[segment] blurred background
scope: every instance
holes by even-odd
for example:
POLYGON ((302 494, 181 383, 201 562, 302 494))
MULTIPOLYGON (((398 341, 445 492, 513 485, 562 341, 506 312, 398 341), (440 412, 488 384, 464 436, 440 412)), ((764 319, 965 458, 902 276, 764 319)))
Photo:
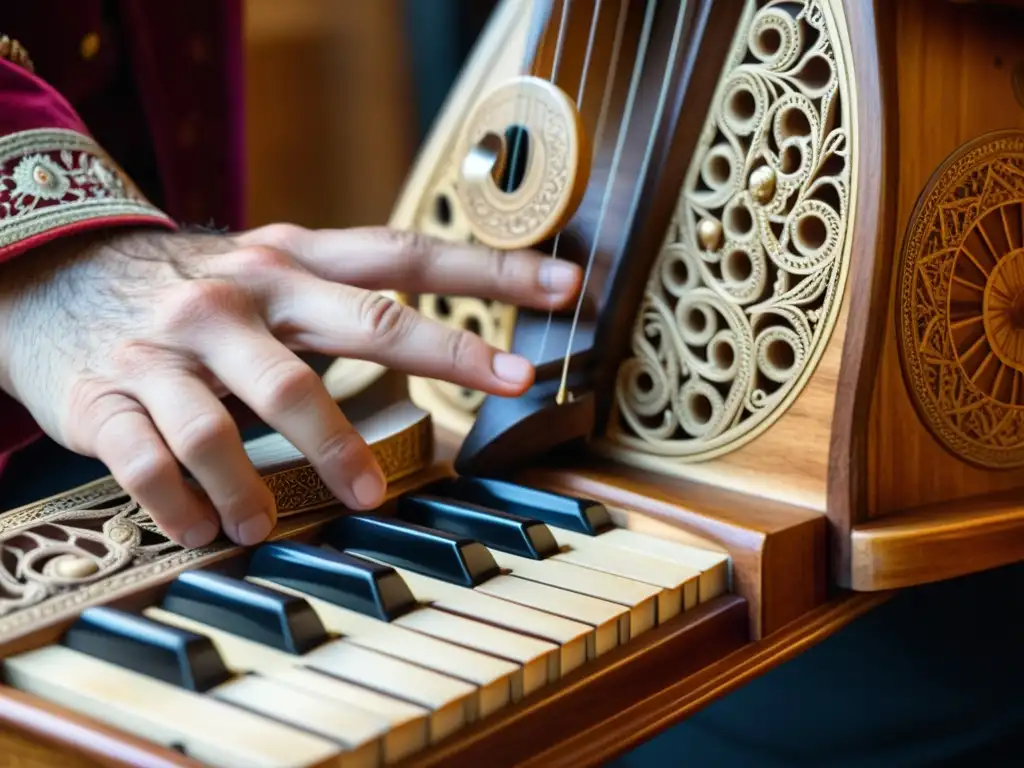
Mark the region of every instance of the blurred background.
POLYGON ((311 227, 341 227, 385 223, 420 144, 497 0, 246 0, 247 126, 249 146, 249 226, 284 220, 311 227))

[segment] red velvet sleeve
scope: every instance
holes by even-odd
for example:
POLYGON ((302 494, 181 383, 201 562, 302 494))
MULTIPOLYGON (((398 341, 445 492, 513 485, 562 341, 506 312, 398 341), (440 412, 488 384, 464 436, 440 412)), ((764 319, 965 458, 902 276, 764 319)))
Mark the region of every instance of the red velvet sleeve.
MULTIPOLYGON (((60 237, 112 226, 141 225, 174 228, 173 220, 146 200, 133 183, 91 136, 72 106, 43 80, 12 62, 0 59, 0 261, 32 257, 31 249, 60 237)), ((40 431, 26 411, 12 399, 0 391, 0 470, 7 452, 34 439, 40 431)))

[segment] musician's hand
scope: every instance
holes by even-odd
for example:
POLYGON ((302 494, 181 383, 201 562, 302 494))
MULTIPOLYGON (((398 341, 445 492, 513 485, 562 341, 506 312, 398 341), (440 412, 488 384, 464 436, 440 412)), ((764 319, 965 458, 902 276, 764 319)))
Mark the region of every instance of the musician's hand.
POLYGON ((0 386, 25 405, 48 435, 73 451, 98 458, 174 540, 192 548, 210 543, 221 527, 236 543, 251 544, 266 538, 276 518, 273 498, 248 460, 237 428, 219 398, 229 391, 303 452, 329 487, 345 503, 356 510, 374 507, 383 499, 384 480, 370 450, 339 409, 315 373, 295 355, 295 350, 364 359, 410 374, 441 379, 493 394, 515 396, 531 385, 534 371, 526 360, 494 350, 475 335, 446 328, 380 295, 377 290, 475 295, 542 309, 567 305, 579 290, 580 270, 535 254, 500 254, 386 230, 313 231, 276 224, 236 236, 129 231, 58 242, 0 267, 0 386), (186 485, 178 461, 198 480, 208 498, 186 485))

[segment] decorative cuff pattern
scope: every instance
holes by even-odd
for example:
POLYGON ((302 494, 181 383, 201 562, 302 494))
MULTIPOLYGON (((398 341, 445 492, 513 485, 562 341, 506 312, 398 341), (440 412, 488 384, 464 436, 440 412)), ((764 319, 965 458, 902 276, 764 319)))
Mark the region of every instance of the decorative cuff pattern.
POLYGON ((105 226, 136 224, 174 228, 174 222, 164 213, 147 201, 127 176, 91 137, 71 130, 44 128, 22 131, 0 137, 0 262, 58 236, 105 226))

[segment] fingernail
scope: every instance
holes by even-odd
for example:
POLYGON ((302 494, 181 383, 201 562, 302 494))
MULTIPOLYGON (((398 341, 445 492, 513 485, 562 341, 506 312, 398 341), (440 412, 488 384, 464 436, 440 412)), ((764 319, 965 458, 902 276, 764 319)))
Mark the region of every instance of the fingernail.
POLYGON ((204 520, 186 531, 183 536, 183 541, 186 547, 191 549, 203 547, 213 541, 219 530, 218 524, 210 520, 204 520))
POLYGON ((524 358, 517 355, 501 352, 497 352, 493 358, 492 369, 496 376, 508 383, 519 384, 529 380, 533 373, 533 368, 530 362, 524 358))
POLYGON ((353 481, 352 492, 360 506, 368 508, 377 506, 382 502, 386 487, 386 481, 379 467, 375 465, 365 470, 353 481))
POLYGON ((542 264, 539 271, 539 282, 544 289, 552 293, 562 293, 574 287, 578 281, 579 268, 573 264, 548 257, 542 264))
POLYGON ((272 530, 273 524, 270 518, 264 514, 257 514, 240 523, 237 528, 237 543, 244 546, 254 545, 264 540, 272 530))

